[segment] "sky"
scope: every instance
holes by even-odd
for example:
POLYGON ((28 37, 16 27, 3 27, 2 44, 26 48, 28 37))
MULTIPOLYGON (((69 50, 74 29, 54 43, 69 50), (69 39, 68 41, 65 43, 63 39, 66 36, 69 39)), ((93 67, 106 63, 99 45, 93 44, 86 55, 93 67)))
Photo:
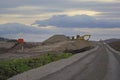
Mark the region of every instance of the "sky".
POLYGON ((43 41, 49 37, 56 34, 63 34, 69 36, 82 35, 87 34, 91 34, 91 40, 96 40, 114 38, 120 38, 120 0, 0 0, 0 37, 12 38, 17 39, 21 37, 25 39, 25 41, 27 41, 34 42, 32 41, 38 42, 43 41))

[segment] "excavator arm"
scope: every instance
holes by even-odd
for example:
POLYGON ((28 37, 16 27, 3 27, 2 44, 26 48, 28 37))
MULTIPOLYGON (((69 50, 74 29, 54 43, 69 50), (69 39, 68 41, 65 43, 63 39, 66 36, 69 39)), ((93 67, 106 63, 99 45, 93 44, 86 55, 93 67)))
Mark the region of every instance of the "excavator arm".
POLYGON ((90 39, 91 35, 84 35, 84 41, 86 36, 87 37, 89 38, 85 39, 88 41, 90 39))
POLYGON ((81 36, 77 37, 78 40, 86 40, 88 41, 90 39, 91 35, 89 34, 88 34, 81 36), (85 37, 89 37, 86 39, 85 38, 85 37))

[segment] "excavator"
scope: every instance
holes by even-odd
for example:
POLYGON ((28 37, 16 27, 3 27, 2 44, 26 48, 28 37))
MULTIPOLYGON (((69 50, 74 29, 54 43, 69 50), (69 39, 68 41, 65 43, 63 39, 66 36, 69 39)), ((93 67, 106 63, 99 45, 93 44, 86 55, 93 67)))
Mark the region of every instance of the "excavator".
POLYGON ((90 39, 91 35, 89 34, 87 34, 82 36, 78 35, 77 34, 76 39, 79 40, 86 40, 88 41, 90 39), (87 39, 86 38, 87 36, 87 39))

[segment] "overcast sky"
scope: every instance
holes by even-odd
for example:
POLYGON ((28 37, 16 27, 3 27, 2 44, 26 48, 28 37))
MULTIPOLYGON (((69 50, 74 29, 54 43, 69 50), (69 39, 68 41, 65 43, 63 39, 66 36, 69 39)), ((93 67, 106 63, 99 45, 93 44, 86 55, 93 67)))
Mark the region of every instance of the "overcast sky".
POLYGON ((27 41, 42 41, 46 39, 50 36, 56 34, 74 35, 80 34, 81 35, 87 34, 91 34, 92 36, 91 40, 95 40, 113 38, 120 38, 120 0, 0 0, 0 36, 2 37, 15 38, 23 37, 27 41))

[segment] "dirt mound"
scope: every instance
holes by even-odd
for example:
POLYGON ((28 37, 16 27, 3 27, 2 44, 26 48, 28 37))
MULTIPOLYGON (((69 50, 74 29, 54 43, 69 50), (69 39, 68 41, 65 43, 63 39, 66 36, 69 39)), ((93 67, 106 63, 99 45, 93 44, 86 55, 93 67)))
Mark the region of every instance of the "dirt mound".
POLYGON ((71 51, 78 50, 90 47, 93 47, 94 45, 92 42, 80 40, 74 40, 72 41, 64 42, 64 44, 62 44, 54 49, 56 52, 60 52, 69 51, 67 52, 71 51))
POLYGON ((5 42, 7 41, 4 41, 0 42, 0 53, 9 52, 13 51, 12 52, 19 50, 21 50, 21 49, 23 45, 24 49, 32 48, 38 46, 37 44, 36 44, 25 42, 22 44, 21 44, 17 42, 7 42, 9 41, 5 42))
POLYGON ((43 42, 43 44, 51 44, 60 42, 67 41, 70 39, 64 35, 55 35, 51 37, 43 42))
POLYGON ((4 48, 8 49, 15 45, 15 42, 9 42, 4 41, 0 42, 0 48, 4 48))
POLYGON ((10 48, 10 50, 21 50, 23 45, 24 50, 25 49, 27 49, 32 48, 37 46, 39 45, 32 44, 25 42, 21 44, 20 43, 16 43, 15 45, 10 48))

